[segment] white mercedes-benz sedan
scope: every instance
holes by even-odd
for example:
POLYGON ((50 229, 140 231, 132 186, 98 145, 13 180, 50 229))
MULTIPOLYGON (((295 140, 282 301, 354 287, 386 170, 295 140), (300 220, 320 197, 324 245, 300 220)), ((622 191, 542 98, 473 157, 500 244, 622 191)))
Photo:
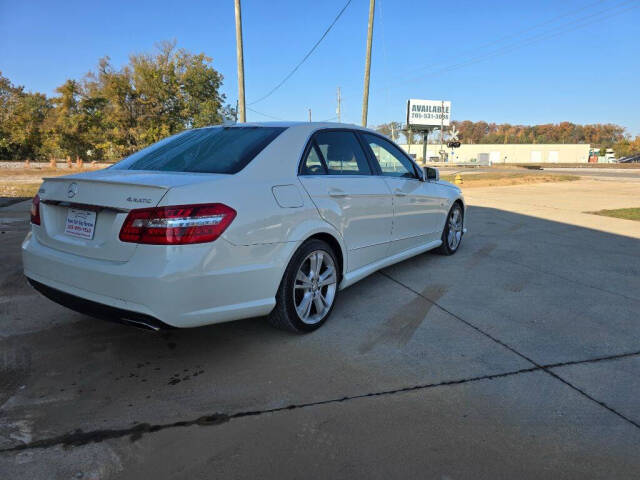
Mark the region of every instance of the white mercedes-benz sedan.
POLYGON ((457 252, 464 232, 465 204, 460 188, 440 180, 436 168, 420 169, 404 151, 377 132, 351 125, 323 123, 258 123, 190 129, 152 145, 103 170, 45 179, 32 204, 31 231, 22 244, 24 272, 31 284, 47 297, 69 308, 95 316, 151 328, 197 326, 266 315, 274 326, 298 332, 310 332, 326 322, 336 302, 338 292, 379 269, 435 248, 447 256, 457 252))

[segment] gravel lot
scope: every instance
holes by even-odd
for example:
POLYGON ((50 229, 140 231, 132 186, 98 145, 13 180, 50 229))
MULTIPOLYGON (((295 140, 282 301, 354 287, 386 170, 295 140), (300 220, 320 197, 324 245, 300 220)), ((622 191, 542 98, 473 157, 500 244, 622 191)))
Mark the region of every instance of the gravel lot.
POLYGON ((469 233, 454 257, 425 254, 386 269, 342 292, 331 321, 312 335, 297 336, 271 329, 262 318, 160 335, 92 319, 57 306, 32 291, 22 279, 19 246, 27 230, 28 202, 0 208, 0 460, 0 478, 60 479, 73 478, 442 478, 639 478, 640 447, 640 222, 590 215, 584 211, 640 205, 640 178, 630 175, 620 182, 605 173, 572 182, 469 189, 469 233))

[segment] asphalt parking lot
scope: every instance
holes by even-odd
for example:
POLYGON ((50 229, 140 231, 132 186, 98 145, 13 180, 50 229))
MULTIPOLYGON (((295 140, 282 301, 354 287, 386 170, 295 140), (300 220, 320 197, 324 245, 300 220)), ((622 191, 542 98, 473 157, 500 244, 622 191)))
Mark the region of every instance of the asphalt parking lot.
POLYGON ((409 478, 639 478, 640 462, 640 222, 591 215, 581 212, 640 204, 640 178, 594 177, 573 182, 469 189, 468 234, 455 257, 425 254, 379 272, 341 293, 331 321, 312 335, 298 336, 275 330, 259 319, 157 334, 88 318, 58 306, 39 296, 22 280, 19 246, 28 228, 25 203, 0 209, 0 478, 409 478))

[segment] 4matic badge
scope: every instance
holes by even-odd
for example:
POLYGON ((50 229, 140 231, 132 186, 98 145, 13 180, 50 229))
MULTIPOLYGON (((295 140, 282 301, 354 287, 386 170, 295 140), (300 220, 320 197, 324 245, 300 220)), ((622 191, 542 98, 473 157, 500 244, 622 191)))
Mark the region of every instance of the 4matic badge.
POLYGON ((150 204, 154 202, 153 201, 151 198, 140 198, 132 197, 128 197, 127 196, 126 201, 136 203, 150 204))

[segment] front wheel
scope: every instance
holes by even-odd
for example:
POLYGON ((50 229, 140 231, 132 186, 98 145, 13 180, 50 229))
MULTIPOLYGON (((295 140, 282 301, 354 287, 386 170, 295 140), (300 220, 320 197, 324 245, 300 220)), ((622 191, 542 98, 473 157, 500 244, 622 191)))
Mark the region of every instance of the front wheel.
POLYGON ((269 322, 278 328, 300 333, 310 332, 320 327, 328 318, 334 306, 338 288, 338 280, 339 276, 337 259, 332 249, 326 242, 317 239, 313 239, 306 242, 297 250, 286 269, 276 296, 276 306, 269 316, 269 322))
POLYGON ((453 255, 458 249, 461 243, 463 232, 464 216, 462 208, 459 203, 455 203, 450 210, 442 233, 442 243, 437 252, 444 255, 453 255))

